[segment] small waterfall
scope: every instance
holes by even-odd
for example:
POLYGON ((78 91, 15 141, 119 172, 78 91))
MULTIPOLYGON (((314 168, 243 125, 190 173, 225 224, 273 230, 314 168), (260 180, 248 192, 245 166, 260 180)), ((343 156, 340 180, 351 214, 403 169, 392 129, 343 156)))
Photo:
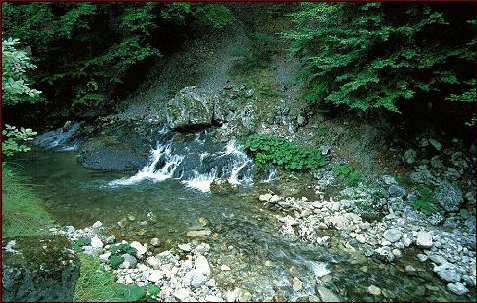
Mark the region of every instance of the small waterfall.
POLYGON ((162 145, 158 144, 156 148, 151 151, 150 160, 148 165, 142 169, 135 175, 131 177, 117 180, 114 180, 109 183, 110 186, 125 185, 130 185, 135 184, 146 179, 151 180, 157 182, 163 181, 167 179, 172 178, 175 171, 183 160, 184 156, 172 154, 171 149, 172 142, 162 145), (166 163, 160 168, 156 169, 160 162, 166 163))
POLYGON ((278 179, 278 171, 276 167, 271 167, 267 169, 267 174, 268 172, 267 178, 261 181, 261 183, 269 183, 273 181, 278 179))
MULTIPOLYGON (((65 131, 62 127, 55 130, 45 133, 34 138, 32 144, 46 149, 50 149, 55 147, 64 145, 69 142, 79 128, 81 123, 74 123, 69 130, 65 131)), ((78 142, 73 142, 73 144, 68 146, 64 146, 58 150, 62 151, 75 150, 77 149, 78 142)))
POLYGON ((223 178, 228 180, 231 184, 248 186, 253 184, 253 170, 254 165, 252 159, 243 151, 243 147, 234 140, 229 141, 224 147, 210 142, 210 135, 205 131, 196 134, 193 139, 186 142, 180 140, 174 141, 175 135, 165 144, 158 144, 156 149, 151 150, 151 154, 149 159, 149 163, 134 176, 111 181, 108 186, 129 185, 135 184, 144 180, 150 180, 154 182, 158 182, 173 178, 180 180, 185 186, 203 192, 210 192, 210 185, 215 178, 223 178))

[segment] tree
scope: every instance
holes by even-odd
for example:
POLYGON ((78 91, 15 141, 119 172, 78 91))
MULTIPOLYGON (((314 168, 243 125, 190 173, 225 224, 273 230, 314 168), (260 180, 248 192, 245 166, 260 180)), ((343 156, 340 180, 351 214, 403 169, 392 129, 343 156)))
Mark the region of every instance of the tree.
POLYGON ((475 6, 455 9, 452 5, 445 6, 419 3, 302 3, 302 9, 291 15, 296 24, 296 29, 282 34, 285 38, 293 40, 291 54, 303 58, 304 64, 299 77, 305 81, 304 100, 311 102, 322 102, 336 104, 345 104, 352 108, 364 110, 372 108, 384 108, 398 113, 397 101, 414 98, 419 94, 438 92, 442 94, 442 100, 447 95, 447 100, 475 102, 475 6), (469 84, 474 86, 469 91, 469 84))
MULTIPOLYGON (((37 67, 32 64, 30 59, 25 51, 17 49, 20 40, 9 38, 2 41, 2 106, 7 105, 11 106, 21 102, 35 102, 40 100, 40 91, 30 87, 30 82, 26 74, 27 69, 33 69, 37 67)), ((5 128, 2 132, 2 136, 6 136, 8 138, 2 142, 2 153, 8 156, 10 156, 16 153, 30 150, 30 148, 22 142, 32 140, 36 133, 30 129, 23 128, 18 129, 14 126, 6 124, 5 128)))

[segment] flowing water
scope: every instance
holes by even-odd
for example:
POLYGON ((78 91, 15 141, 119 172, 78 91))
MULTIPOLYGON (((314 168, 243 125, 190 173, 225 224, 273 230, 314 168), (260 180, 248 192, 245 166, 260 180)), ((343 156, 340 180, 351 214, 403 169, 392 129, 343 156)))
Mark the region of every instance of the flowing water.
POLYGON ((258 192, 263 192, 277 177, 277 170, 267 169, 266 177, 261 180, 255 176, 256 167, 237 142, 231 141, 220 144, 212 142, 210 133, 204 131, 191 136, 179 135, 163 130, 157 143, 151 150, 148 164, 138 172, 97 171, 83 168, 77 161, 75 147, 62 138, 61 133, 55 132, 43 137, 43 148, 37 148, 16 158, 14 162, 22 167, 40 197, 61 224, 84 228, 99 220, 120 239, 148 242, 153 237, 159 238, 163 244, 157 252, 194 240, 187 238, 186 233, 192 230, 208 229, 212 234, 204 240, 212 246, 208 259, 214 269, 215 277, 219 285, 226 289, 241 288, 251 293, 251 300, 260 301, 272 299, 295 301, 330 290, 344 301, 458 301, 463 299, 448 292, 445 284, 429 271, 426 264, 417 264, 412 252, 405 252, 403 259, 393 265, 381 263, 349 249, 334 236, 330 248, 307 245, 294 238, 282 235, 274 213, 261 208, 262 204, 257 201, 258 192), (226 196, 212 195, 209 191, 210 182, 217 177, 226 179, 239 187, 233 194, 226 196), (368 293, 366 288, 373 283, 383 289, 383 294, 377 297, 368 293), (409 276, 404 273, 404 266, 409 264, 425 270, 409 276), (223 273, 219 270, 221 264, 227 264, 232 270, 223 273), (199 217, 209 222, 205 227, 199 224, 199 217), (125 226, 118 228, 116 223, 121 220, 125 226), (127 216, 135 216, 135 221, 126 220, 127 216), (296 283, 298 278, 303 284, 296 283))

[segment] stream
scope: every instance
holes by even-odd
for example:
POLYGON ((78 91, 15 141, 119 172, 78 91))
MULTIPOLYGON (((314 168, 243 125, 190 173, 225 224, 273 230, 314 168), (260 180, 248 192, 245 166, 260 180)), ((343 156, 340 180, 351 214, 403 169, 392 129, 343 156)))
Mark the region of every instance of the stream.
POLYGON ((316 296, 333 300, 333 294, 344 301, 458 301, 463 299, 447 291, 445 284, 434 274, 428 270, 409 275, 405 273, 404 266, 410 264, 419 269, 428 264, 419 264, 411 250, 405 252, 403 258, 393 264, 385 264, 349 249, 341 243, 337 234, 328 231, 333 238, 329 247, 305 244, 296 238, 282 235, 276 213, 263 208, 257 197, 277 178, 275 170, 270 170, 264 178, 258 179, 253 161, 245 154, 241 145, 233 140, 219 144, 212 142, 210 133, 206 131, 187 136, 173 133, 163 129, 156 146, 152 146, 148 164, 138 172, 120 172, 89 170, 78 164, 74 143, 55 137, 56 143, 46 140, 41 147, 34 147, 31 152, 17 156, 14 161, 29 179, 35 191, 45 202, 46 206, 61 225, 72 225, 76 228, 83 228, 99 221, 120 240, 147 242, 154 237, 159 238, 162 244, 155 253, 174 247, 178 244, 197 241, 186 236, 188 231, 206 229, 212 234, 204 240, 211 248, 208 259, 212 266, 214 278, 219 286, 225 289, 239 288, 250 293, 252 301, 276 300, 299 301, 316 300, 316 296), (226 179, 238 188, 230 195, 214 195, 209 192, 209 182, 218 177, 226 179), (372 284, 379 286, 383 293, 378 296, 369 293, 367 287, 372 284), (232 271, 220 271, 220 264, 227 264, 232 271), (117 228, 117 222, 123 220, 123 228, 117 228))

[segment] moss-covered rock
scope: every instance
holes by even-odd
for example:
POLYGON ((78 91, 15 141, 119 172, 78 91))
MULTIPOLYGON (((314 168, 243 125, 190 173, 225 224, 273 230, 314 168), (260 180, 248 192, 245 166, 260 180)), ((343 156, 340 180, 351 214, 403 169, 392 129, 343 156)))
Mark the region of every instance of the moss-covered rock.
POLYGON ((51 236, 49 237, 26 237, 6 238, 2 240, 2 267, 3 271, 2 282, 2 301, 51 301, 73 301, 75 285, 80 273, 80 261, 71 248, 71 242, 63 236, 51 236))

